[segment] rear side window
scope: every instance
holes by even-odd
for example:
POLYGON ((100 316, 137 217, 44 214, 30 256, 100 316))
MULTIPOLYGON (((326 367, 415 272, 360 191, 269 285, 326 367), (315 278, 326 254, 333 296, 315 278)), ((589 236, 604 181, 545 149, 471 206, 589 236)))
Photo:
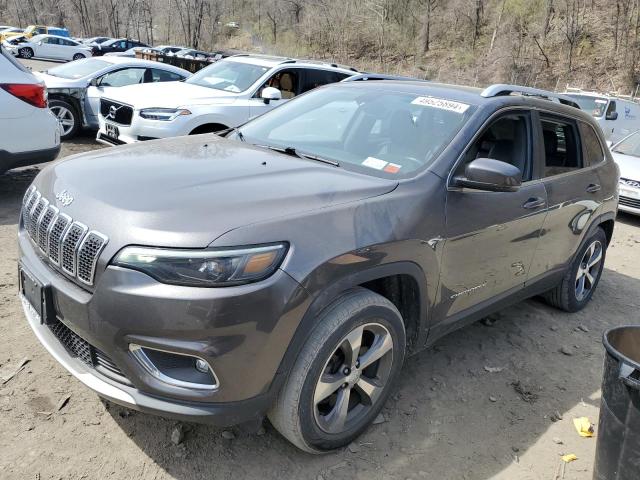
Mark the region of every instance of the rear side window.
POLYGON ((150 82, 159 82, 178 81, 182 80, 184 77, 176 73, 158 69, 150 69, 150 73, 151 77, 150 82))
POLYGON ((592 126, 582 122, 579 122, 579 127, 582 140, 585 166, 595 165, 604 161, 605 156, 599 139, 592 126))
POLYGON ((544 176, 548 177, 565 173, 577 170, 583 167, 581 148, 576 126, 573 122, 550 118, 542 118, 541 123, 543 133, 545 153, 545 163, 544 176))
POLYGON ((340 81, 349 76, 338 72, 316 69, 306 69, 303 76, 301 89, 300 93, 304 93, 320 86, 340 81))

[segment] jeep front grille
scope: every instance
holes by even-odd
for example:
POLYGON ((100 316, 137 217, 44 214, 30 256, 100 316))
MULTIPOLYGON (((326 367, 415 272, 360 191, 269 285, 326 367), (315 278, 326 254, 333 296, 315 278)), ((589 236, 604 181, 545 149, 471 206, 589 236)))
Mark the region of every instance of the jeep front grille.
POLYGON ((108 241, 107 237, 62 213, 46 199, 32 186, 27 191, 23 200, 22 218, 24 227, 36 247, 45 254, 51 264, 59 268, 65 274, 86 285, 93 286, 97 261, 108 241))

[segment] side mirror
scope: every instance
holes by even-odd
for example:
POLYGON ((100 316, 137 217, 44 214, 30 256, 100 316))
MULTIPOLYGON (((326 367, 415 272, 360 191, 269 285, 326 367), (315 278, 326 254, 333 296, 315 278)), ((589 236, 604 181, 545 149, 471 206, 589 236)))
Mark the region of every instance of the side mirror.
POLYGON ((280 90, 273 87, 267 87, 262 90, 261 94, 261 98, 263 99, 265 104, 269 104, 271 100, 279 100, 283 97, 280 90))
POLYGON ((605 118, 607 120, 617 120, 618 116, 618 112, 617 111, 608 112, 605 118))
POLYGON ((89 86, 98 87, 99 85, 99 78, 92 78, 89 83, 89 86))
POLYGON ((465 177, 456 177, 456 185, 461 186, 473 189, 497 192, 510 192, 517 191, 522 183, 522 172, 515 166, 505 162, 493 159, 485 158, 479 158, 469 163, 465 169, 465 177))
POLYGON ((40 46, 44 43, 41 41, 40 41, 36 44, 40 46))

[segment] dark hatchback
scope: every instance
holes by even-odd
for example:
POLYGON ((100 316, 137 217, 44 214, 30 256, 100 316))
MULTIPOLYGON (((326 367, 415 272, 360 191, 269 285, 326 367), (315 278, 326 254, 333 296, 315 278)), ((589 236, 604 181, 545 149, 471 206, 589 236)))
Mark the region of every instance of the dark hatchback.
POLYGON ((508 305, 538 294, 564 311, 578 311, 590 301, 600 279, 617 209, 618 170, 592 117, 552 93, 501 85, 484 90, 405 81, 339 83, 311 91, 227 134, 182 137, 108 149, 66 158, 42 170, 26 193, 19 232, 21 297, 29 323, 42 343, 65 368, 104 398, 139 410, 176 418, 226 425, 268 416, 275 427, 298 447, 317 454, 350 443, 376 418, 390 393, 407 354, 427 347, 443 335, 508 305))

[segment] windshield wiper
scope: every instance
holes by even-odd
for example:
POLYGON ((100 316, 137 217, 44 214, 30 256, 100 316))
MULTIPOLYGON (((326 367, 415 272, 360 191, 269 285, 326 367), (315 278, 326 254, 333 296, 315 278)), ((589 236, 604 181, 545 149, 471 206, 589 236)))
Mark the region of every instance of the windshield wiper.
POLYGON ((298 157, 299 158, 313 160, 317 161, 337 167, 340 166, 339 162, 319 156, 298 151, 295 147, 280 147, 269 145, 256 145, 256 146, 269 149, 285 154, 298 157))
POLYGON ((241 142, 245 142, 245 140, 244 136, 240 130, 239 131, 239 127, 232 127, 216 132, 217 135, 225 137, 231 133, 236 133, 236 134, 241 142))

